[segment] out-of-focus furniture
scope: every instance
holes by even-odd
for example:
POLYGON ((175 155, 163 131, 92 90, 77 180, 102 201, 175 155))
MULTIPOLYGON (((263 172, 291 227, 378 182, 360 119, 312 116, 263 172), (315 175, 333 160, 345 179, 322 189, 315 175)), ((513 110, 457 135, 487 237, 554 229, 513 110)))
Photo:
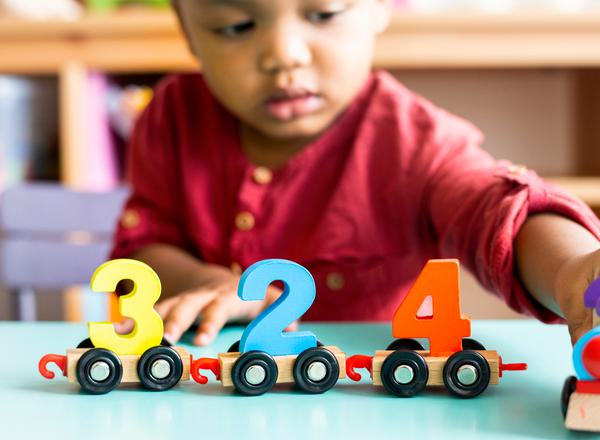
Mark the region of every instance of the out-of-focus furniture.
POLYGON ((23 184, 7 189, 0 197, 0 281, 14 296, 15 318, 26 321, 36 320, 35 289, 61 289, 69 286, 88 283, 95 269, 108 257, 112 235, 127 192, 124 188, 109 192, 80 192, 68 190, 59 184, 23 184))
MULTIPOLYGON (((599 210, 600 184, 600 128, 596 117, 600 111, 600 11, 569 14, 546 10, 501 14, 471 13, 462 11, 421 14, 400 10, 395 12, 388 30, 378 38, 374 61, 377 67, 395 70, 415 69, 426 70, 461 69, 495 70, 520 69, 559 69, 574 72, 572 154, 576 163, 576 169, 572 176, 560 178, 559 182, 599 210)), ((187 47, 172 11, 147 8, 127 8, 106 14, 86 14, 80 20, 36 22, 0 16, 0 74, 58 75, 59 83, 61 182, 75 188, 86 188, 86 182, 81 182, 77 171, 86 157, 85 130, 86 89, 90 71, 112 73, 156 73, 196 69, 197 63, 187 47)))

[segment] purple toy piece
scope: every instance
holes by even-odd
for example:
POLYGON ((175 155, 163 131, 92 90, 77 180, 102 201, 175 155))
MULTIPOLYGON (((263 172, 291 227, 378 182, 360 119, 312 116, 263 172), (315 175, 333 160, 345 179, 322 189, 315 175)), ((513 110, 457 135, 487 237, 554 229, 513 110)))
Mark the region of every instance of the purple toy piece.
POLYGON ((600 277, 590 284, 588 288, 584 294, 584 305, 589 308, 595 308, 598 315, 600 315, 600 277))

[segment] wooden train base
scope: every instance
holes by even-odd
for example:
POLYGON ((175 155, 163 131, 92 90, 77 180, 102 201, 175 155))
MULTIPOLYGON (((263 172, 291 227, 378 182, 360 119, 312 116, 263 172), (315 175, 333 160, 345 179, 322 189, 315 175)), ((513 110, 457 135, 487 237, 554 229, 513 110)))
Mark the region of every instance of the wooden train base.
POLYGON ((600 278, 591 284, 584 294, 584 302, 587 307, 593 308, 592 329, 580 338, 575 345, 573 355, 573 363, 577 376, 570 376, 565 382, 561 396, 561 404, 566 427, 571 430, 600 432, 600 303, 600 278))
POLYGON ((353 369, 364 368, 368 369, 371 374, 373 385, 382 386, 389 392, 400 397, 411 397, 419 393, 427 386, 445 386, 450 393, 458 397, 467 398, 475 397, 480 394, 490 385, 497 385, 504 371, 517 371, 527 369, 524 363, 504 364, 496 351, 490 350, 462 350, 454 353, 449 356, 431 356, 428 350, 413 350, 406 348, 401 348, 397 350, 384 350, 376 351, 374 356, 355 355, 349 358, 347 364, 347 375, 353 380, 360 380, 360 375, 353 369))
MULTIPOLYGON (((499 357, 496 351, 472 351, 468 352, 464 351, 453 357, 459 363, 456 367, 456 384, 460 383, 459 377, 469 376, 463 380, 474 383, 479 381, 482 385, 493 384, 498 384, 499 372, 499 357), (466 365, 465 370, 461 370, 462 364, 466 365), (460 369, 461 373, 457 373, 460 369)), ((386 380, 385 375, 389 370, 396 367, 394 364, 400 363, 403 365, 402 359, 408 356, 405 351, 403 355, 394 355, 397 359, 390 357, 396 352, 380 350, 382 351, 376 351, 373 361, 373 384, 379 386, 383 386, 386 380)), ((415 351, 415 353, 421 356, 424 360, 427 366, 428 376, 424 386, 441 386, 445 385, 444 370, 447 363, 449 363, 452 357, 436 357, 430 356, 428 351, 415 351)))
POLYGON ((568 429, 584 431, 600 431, 600 381, 578 381, 575 376, 570 376, 566 382, 563 391, 562 403, 565 420, 565 425, 568 429))
POLYGON ((66 356, 53 354, 46 355, 39 361, 39 371, 45 378, 52 379, 55 374, 47 369, 48 363, 55 363, 71 383, 79 383, 83 390, 92 394, 104 394, 111 391, 121 384, 140 383, 144 388, 154 391, 161 391, 170 389, 182 380, 186 381, 190 379, 190 365, 192 361, 190 354, 184 348, 165 346, 161 345, 148 349, 141 355, 117 355, 110 350, 99 348, 79 348, 67 350, 66 356))
POLYGON ((249 351, 245 353, 235 352, 220 353, 217 359, 209 358, 202 358, 193 362, 191 374, 198 383, 207 383, 207 378, 201 374, 199 370, 211 370, 224 387, 233 387, 243 395, 259 395, 268 391, 276 384, 294 384, 302 391, 313 394, 325 392, 334 386, 338 380, 346 377, 346 358, 345 353, 335 346, 322 346, 307 349, 298 355, 272 356, 265 352, 259 351, 249 351))

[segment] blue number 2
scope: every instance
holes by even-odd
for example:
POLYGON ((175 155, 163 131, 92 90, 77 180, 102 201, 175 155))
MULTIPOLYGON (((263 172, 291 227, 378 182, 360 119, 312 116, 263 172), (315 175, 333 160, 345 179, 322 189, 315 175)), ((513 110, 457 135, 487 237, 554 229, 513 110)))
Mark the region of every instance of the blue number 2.
POLYGON ((258 262, 249 267, 242 276, 238 288, 238 295, 243 301, 263 300, 269 285, 275 281, 282 281, 284 285, 284 290, 280 297, 248 325, 242 336, 240 343, 240 351, 245 352, 253 350, 258 350, 266 352, 274 356, 281 355, 296 355, 307 349, 317 345, 316 336, 308 331, 283 333, 283 329, 300 317, 309 309, 315 299, 316 291, 314 280, 309 271, 302 266, 291 261, 280 259, 270 259, 258 262))

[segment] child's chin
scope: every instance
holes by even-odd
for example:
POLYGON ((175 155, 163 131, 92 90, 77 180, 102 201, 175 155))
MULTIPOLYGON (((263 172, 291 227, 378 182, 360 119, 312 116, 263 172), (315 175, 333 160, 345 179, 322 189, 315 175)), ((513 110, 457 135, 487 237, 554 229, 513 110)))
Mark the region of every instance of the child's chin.
POLYGON ((262 132, 272 138, 282 140, 304 138, 314 138, 324 131, 330 124, 330 122, 324 121, 314 115, 306 116, 294 118, 284 121, 275 121, 271 120, 264 124, 262 132))

